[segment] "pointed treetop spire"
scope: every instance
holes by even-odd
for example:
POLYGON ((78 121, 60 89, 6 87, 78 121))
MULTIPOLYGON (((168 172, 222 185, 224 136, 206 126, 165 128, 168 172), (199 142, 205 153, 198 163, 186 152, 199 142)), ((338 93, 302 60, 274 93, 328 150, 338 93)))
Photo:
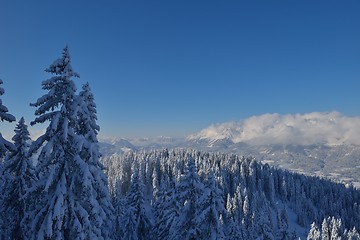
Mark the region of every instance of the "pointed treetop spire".
POLYGON ((13 137, 12 139, 14 142, 16 147, 19 145, 26 145, 26 141, 30 140, 30 134, 28 130, 27 126, 25 123, 24 117, 21 117, 21 118, 18 123, 14 131, 16 133, 13 137))
POLYGON ((69 51, 68 45, 67 44, 63 50, 62 57, 54 61, 45 71, 50 73, 59 74, 65 74, 69 77, 73 77, 72 76, 76 77, 80 77, 78 73, 74 72, 71 66, 71 57, 69 51))
MULTIPOLYGON (((45 71, 53 75, 52 77, 42 82, 42 87, 44 90, 48 90, 48 93, 39 98, 35 103, 29 104, 38 108, 35 112, 35 116, 39 116, 33 121, 29 124, 33 125, 37 123, 42 123, 48 120, 52 120, 55 116, 60 117, 61 113, 55 109, 58 109, 64 112, 73 109, 74 102, 76 97, 76 86, 71 77, 79 77, 79 74, 75 72, 72 68, 70 55, 67 47, 65 47, 63 51, 62 56, 53 62, 45 71), (58 107, 60 106, 64 106, 60 109, 58 107)), ((54 127, 58 124, 53 124, 53 129, 54 127)), ((71 117, 72 117, 77 114, 72 114, 71 117)), ((47 130, 47 134, 49 133, 47 130)))

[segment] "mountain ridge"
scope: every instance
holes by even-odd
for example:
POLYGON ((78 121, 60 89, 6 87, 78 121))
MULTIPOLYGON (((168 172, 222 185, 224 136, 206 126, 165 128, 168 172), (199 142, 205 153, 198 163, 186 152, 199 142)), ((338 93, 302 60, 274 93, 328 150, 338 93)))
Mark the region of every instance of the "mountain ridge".
POLYGON ((336 112, 312 112, 314 113, 289 115, 267 114, 251 117, 238 122, 233 121, 217 124, 213 124, 196 133, 192 134, 187 137, 187 141, 195 141, 206 140, 212 142, 219 140, 227 140, 236 143, 242 142, 253 145, 280 144, 309 145, 315 144, 332 145, 340 145, 349 144, 360 145, 360 140, 358 137, 360 134, 360 117, 348 117, 336 112))
POLYGON ((252 117, 238 122, 232 121, 219 124, 214 124, 184 138, 175 138, 162 136, 150 138, 123 138, 102 140, 101 149, 103 155, 120 154, 125 152, 166 148, 189 148, 213 152, 223 152, 246 156, 251 156, 261 162, 277 167, 304 174, 326 177, 338 182, 350 183, 360 189, 360 137, 360 117, 348 117, 336 112, 330 112, 322 113, 316 112, 314 113, 289 115, 267 114, 252 117))

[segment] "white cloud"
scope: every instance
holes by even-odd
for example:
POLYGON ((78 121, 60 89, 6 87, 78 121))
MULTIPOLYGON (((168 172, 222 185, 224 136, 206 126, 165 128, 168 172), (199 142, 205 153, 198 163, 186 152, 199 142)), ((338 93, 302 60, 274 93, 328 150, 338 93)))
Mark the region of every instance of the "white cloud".
POLYGON ((360 117, 348 117, 336 112, 325 113, 315 112, 314 113, 290 115, 266 114, 249 118, 239 122, 231 122, 220 124, 212 125, 196 134, 189 136, 189 139, 208 139, 215 140, 228 138, 236 143, 243 142, 256 145, 269 144, 295 144, 304 145, 319 144, 319 143, 332 145, 345 144, 349 144, 360 145, 360 117))

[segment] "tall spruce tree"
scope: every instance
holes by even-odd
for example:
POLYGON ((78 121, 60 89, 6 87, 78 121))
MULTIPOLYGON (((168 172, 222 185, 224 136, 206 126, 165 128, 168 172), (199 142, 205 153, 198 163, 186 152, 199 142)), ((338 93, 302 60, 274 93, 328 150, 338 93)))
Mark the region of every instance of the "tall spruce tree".
POLYGON ((171 226, 172 226, 179 216, 179 207, 178 196, 175 191, 175 179, 169 179, 170 183, 167 185, 163 184, 158 194, 157 202, 153 205, 155 222, 152 232, 153 236, 152 238, 155 239, 164 240, 169 238, 171 226))
MULTIPOLYGON (((124 234, 123 239, 131 239, 135 237, 140 240, 144 240, 149 238, 150 232, 152 228, 152 224, 149 215, 150 217, 149 211, 150 207, 146 204, 144 196, 144 191, 145 187, 139 174, 139 170, 136 170, 132 177, 130 188, 128 194, 126 198, 126 202, 128 207, 127 215, 126 217, 132 219, 127 223, 125 223, 126 229, 124 230, 124 234)), ((125 219, 126 222, 129 220, 125 219)))
POLYGON ((24 234, 22 230, 21 222, 25 214, 26 195, 29 189, 33 184, 36 181, 34 168, 28 152, 30 136, 25 123, 24 118, 21 118, 15 129, 15 134, 12 139, 14 142, 15 148, 9 155, 9 156, 4 163, 3 172, 4 186, 1 191, 3 197, 3 207, 2 218, 6 220, 6 224, 3 225, 2 229, 2 233, 6 235, 5 239, 21 239, 25 238, 24 234))
POLYGON ((208 173, 208 180, 207 185, 200 203, 200 211, 198 224, 201 229, 200 239, 213 239, 211 240, 219 239, 225 239, 224 229, 220 221, 220 216, 225 216, 226 211, 224 206, 224 202, 222 197, 222 193, 221 189, 217 185, 213 172, 208 173))
POLYGON ((77 133, 83 135, 90 144, 96 144, 90 147, 95 147, 95 149, 92 149, 94 152, 89 151, 90 154, 95 154, 91 157, 94 157, 95 162, 97 162, 99 157, 98 147, 97 142, 98 144, 97 135, 100 130, 100 126, 96 124, 97 118, 97 114, 96 105, 94 101, 94 97, 91 91, 89 83, 87 83, 82 86, 82 90, 79 94, 80 98, 80 102, 79 117, 77 133))
MULTIPOLYGON (((91 179, 91 184, 90 188, 93 188, 87 194, 89 198, 95 198, 98 203, 97 212, 92 213, 101 215, 105 214, 103 219, 104 223, 101 228, 104 233, 108 232, 106 235, 110 234, 109 230, 113 232, 114 212, 108 188, 108 179, 104 172, 106 168, 100 162, 101 155, 99 151, 99 146, 97 136, 100 126, 96 123, 97 119, 97 112, 93 94, 88 83, 83 85, 82 90, 79 95, 79 104, 77 134, 84 136, 83 147, 80 153, 81 158, 87 163, 89 172, 87 178, 91 179)), ((89 206, 88 212, 92 210, 93 206, 89 206)))
POLYGON ((87 131, 79 132, 79 115, 86 119, 89 112, 83 110, 84 101, 76 93, 76 86, 71 78, 80 76, 72 69, 70 55, 67 47, 65 47, 61 58, 54 61, 46 71, 54 76, 42 82, 42 88, 48 92, 31 105, 37 107, 35 113, 36 117, 32 125, 49 121, 50 123, 45 133, 34 142, 31 147, 31 153, 40 150, 38 159, 37 172, 39 180, 32 190, 31 195, 32 199, 37 199, 28 217, 33 219, 31 226, 27 234, 32 239, 108 239, 112 238, 112 232, 111 219, 112 207, 104 204, 110 202, 109 195, 107 191, 106 180, 97 182, 98 175, 102 175, 101 169, 95 163, 99 156, 96 150, 89 151, 90 141, 86 136, 87 131), (88 155, 92 160, 90 165, 88 155), (91 153, 85 154, 86 149, 91 153), (105 210, 106 206, 111 209, 105 210))
POLYGON ((170 232, 170 239, 198 239, 201 234, 201 230, 199 224, 200 203, 199 199, 203 196, 204 192, 204 185, 200 180, 197 172, 194 159, 190 156, 188 156, 188 160, 187 167, 185 174, 181 176, 180 181, 177 187, 177 191, 180 207, 179 215, 171 227, 170 232))
MULTIPOLYGON (((4 180, 3 173, 2 162, 6 154, 10 151, 15 149, 14 145, 10 142, 3 138, 2 134, 0 132, 0 189, 4 189, 4 180)), ((2 104, 2 99, 0 98, 0 116, 0 120, 3 121, 12 122, 16 120, 14 116, 8 113, 8 108, 2 104)), ((3 199, 4 195, 0 194, 0 214, 3 215, 6 211, 4 207, 3 199)), ((5 223, 2 221, 6 218, 0 217, 0 226, 6 226, 7 223, 5 223)), ((2 96, 5 92, 3 88, 1 86, 0 88, 0 97, 2 96)), ((3 230, 1 230, 0 237, 2 239, 4 238, 4 234, 5 234, 3 230)), ((0 85, 4 83, 3 82, 0 78, 0 85)))

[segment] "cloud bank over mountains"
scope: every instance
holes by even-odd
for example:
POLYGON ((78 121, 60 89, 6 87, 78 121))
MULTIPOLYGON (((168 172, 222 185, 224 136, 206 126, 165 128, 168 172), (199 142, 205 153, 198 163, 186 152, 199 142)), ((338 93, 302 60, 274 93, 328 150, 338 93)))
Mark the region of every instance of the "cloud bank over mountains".
POLYGON ((336 112, 312 112, 314 113, 289 115, 267 114, 248 118, 239 122, 230 122, 212 125, 207 128, 202 130, 198 133, 189 136, 187 140, 198 141, 202 140, 212 142, 223 140, 229 140, 234 143, 238 143, 242 142, 254 145, 281 144, 305 145, 320 144, 336 145, 347 144, 360 145, 360 117, 348 117, 336 112))

